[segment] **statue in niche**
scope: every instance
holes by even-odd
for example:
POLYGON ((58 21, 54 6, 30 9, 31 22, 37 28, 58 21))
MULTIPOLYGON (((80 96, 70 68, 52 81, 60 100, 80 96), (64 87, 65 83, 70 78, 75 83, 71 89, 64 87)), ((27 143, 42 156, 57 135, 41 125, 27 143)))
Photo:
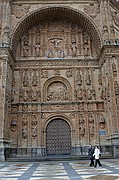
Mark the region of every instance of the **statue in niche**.
POLYGON ((89 131, 92 138, 94 134, 94 119, 92 113, 90 113, 88 117, 89 125, 89 131))
POLYGON ((78 100, 82 100, 83 98, 83 92, 82 87, 79 87, 76 91, 76 95, 78 100))
POLYGON ((39 95, 37 91, 33 90, 32 93, 32 99, 33 101, 37 101, 39 97, 39 95))
POLYGON ((95 89, 93 89, 91 90, 92 94, 92 99, 95 100, 96 98, 96 94, 95 89))
POLYGON ((30 89, 26 92, 28 92, 28 100, 31 101, 32 99, 32 89, 30 89))
POLYGON ((35 138, 37 137, 37 127, 35 126, 36 127, 32 127, 32 137, 35 138))
POLYGON ((87 37, 84 41, 83 49, 84 51, 84 55, 87 56, 89 55, 90 46, 88 40, 88 39, 87 37))
POLYGON ((10 37, 9 36, 10 32, 9 27, 6 26, 4 29, 4 41, 2 45, 5 46, 9 47, 7 46, 9 46, 9 41, 10 37))
POLYGON ((40 93, 41 95, 40 90, 36 91, 37 90, 32 90, 32 101, 36 101, 40 100, 40 93))
POLYGON ((59 69, 55 69, 54 72, 56 76, 60 76, 60 70, 59 69))
POLYGON ((40 50, 41 46, 40 43, 36 43, 35 48, 35 53, 36 57, 40 57, 40 50))
POLYGON ((12 81, 12 85, 11 94, 11 101, 13 102, 14 101, 15 89, 15 83, 16 82, 12 81))
POLYGON ((23 44, 23 57, 26 57, 24 58, 28 57, 29 53, 29 48, 28 43, 29 45, 28 40, 25 40, 23 44))
POLYGON ((72 42, 71 47, 72 53, 72 57, 76 57, 77 55, 77 47, 76 42, 72 42))
POLYGON ((104 85, 100 84, 100 89, 99 87, 100 93, 100 98, 103 99, 104 99, 104 93, 103 86, 104 85))
POLYGON ((88 71, 87 69, 86 76, 86 85, 91 85, 91 81, 89 72, 88 71))
POLYGON ((105 119, 103 115, 103 113, 100 118, 99 124, 101 129, 104 129, 105 127, 105 119))
POLYGON ((66 77, 70 78, 71 76, 72 78, 72 69, 68 69, 66 72, 66 77))
POLYGON ((117 75, 116 64, 114 63, 112 64, 113 76, 116 77, 117 75))
POLYGON ((80 117, 79 124, 79 132, 82 137, 85 135, 85 123, 84 119, 83 114, 80 114, 80 115, 79 119, 80 117))
MULTIPOLYGON (((33 138, 37 137, 37 121, 35 120, 33 121, 32 121, 31 125, 32 123, 32 137, 35 137, 33 138)), ((37 117, 38 116, 34 115, 33 119, 37 119, 37 117)))
POLYGON ((27 121, 23 121, 22 124, 22 135, 23 139, 26 139, 28 134, 27 129, 28 122, 27 121))
POLYGON ((29 83, 28 78, 27 71, 24 72, 23 85, 26 87, 28 87, 29 83))
POLYGON ((119 110, 119 95, 117 95, 116 98, 117 109, 119 110))
POLYGON ((77 85, 82 85, 82 80, 80 72, 78 70, 76 80, 77 85))
POLYGON ((54 56, 53 50, 49 50, 48 53, 47 57, 49 58, 53 58, 54 56))
POLYGON ((64 50, 60 50, 59 53, 58 57, 60 58, 64 58, 65 54, 64 55, 64 50))
POLYGON ((87 99, 87 100, 91 100, 92 98, 91 91, 88 87, 87 92, 87 97, 86 95, 87 99))
POLYGON ((116 80, 114 83, 115 93, 115 95, 119 95, 119 86, 116 80))
POLYGON ((38 84, 37 75, 35 70, 33 73, 33 75, 32 86, 37 86, 38 84))
POLYGON ((87 90, 85 89, 83 89, 83 97, 85 101, 87 98, 87 90))
POLYGON ((26 91, 23 91, 23 99, 25 102, 28 101, 28 91, 24 90, 26 91))

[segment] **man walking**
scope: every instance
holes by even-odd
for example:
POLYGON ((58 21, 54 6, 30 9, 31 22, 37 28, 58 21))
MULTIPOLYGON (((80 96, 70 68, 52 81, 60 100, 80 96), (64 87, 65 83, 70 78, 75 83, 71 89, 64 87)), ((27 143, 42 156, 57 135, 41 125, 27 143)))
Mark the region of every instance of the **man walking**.
POLYGON ((94 157, 93 158, 94 150, 92 146, 91 144, 88 150, 88 155, 90 159, 90 167, 94 166, 94 161, 93 159, 94 157))
POLYGON ((94 167, 97 167, 97 163, 99 166, 103 166, 102 165, 99 159, 100 157, 100 153, 101 155, 100 150, 98 147, 99 146, 96 146, 94 152, 93 156, 95 157, 95 163, 94 167))

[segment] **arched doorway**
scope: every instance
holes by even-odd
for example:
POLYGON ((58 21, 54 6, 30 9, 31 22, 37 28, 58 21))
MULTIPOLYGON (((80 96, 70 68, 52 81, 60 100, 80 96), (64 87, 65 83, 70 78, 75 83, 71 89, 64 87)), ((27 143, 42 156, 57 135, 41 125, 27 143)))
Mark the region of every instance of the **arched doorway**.
POLYGON ((64 120, 59 118, 58 118, 56 119, 55 119, 51 121, 50 122, 47 126, 46 131, 46 141, 47 155, 56 155, 67 154, 71 154, 71 132, 69 124, 64 120))

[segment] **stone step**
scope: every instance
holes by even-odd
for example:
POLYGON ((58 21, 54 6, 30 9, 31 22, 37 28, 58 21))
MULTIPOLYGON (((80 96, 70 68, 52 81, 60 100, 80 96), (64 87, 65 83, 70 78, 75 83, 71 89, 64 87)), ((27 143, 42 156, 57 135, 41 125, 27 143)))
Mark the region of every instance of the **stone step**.
MULTIPOLYGON (((32 157, 16 157, 6 158, 6 161, 9 162, 32 162, 47 161, 63 161, 78 160, 87 160, 89 159, 88 156, 59 156, 51 155, 53 156, 48 156, 40 157, 36 156, 32 157)), ((104 155, 104 157, 102 154, 101 159, 115 158, 112 156, 108 155, 104 155)))

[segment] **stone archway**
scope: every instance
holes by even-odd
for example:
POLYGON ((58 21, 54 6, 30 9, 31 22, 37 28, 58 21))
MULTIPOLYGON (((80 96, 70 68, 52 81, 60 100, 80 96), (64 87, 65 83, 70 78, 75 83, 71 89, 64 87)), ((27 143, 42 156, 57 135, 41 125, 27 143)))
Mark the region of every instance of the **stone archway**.
POLYGON ((68 20, 73 23, 76 24, 77 24, 85 31, 90 35, 94 42, 97 50, 97 53, 99 53, 102 45, 102 42, 101 35, 98 29, 93 21, 87 15, 82 12, 78 10, 74 9, 70 7, 64 6, 55 6, 51 7, 45 7, 34 11, 25 16, 16 26, 13 31, 11 37, 11 47, 15 56, 16 52, 16 49, 18 45, 20 39, 23 34, 29 29, 35 25, 39 23, 43 24, 41 23, 48 21, 64 20, 68 20))
POLYGON ((49 122, 46 128, 46 147, 47 155, 58 155, 67 154, 71 154, 71 132, 69 124, 64 120, 60 118, 57 118, 49 122))

